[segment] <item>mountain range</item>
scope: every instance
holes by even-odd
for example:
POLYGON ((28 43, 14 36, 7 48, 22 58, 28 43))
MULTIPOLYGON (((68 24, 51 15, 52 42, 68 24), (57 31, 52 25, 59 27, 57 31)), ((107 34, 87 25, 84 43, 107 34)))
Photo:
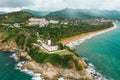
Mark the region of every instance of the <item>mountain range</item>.
POLYGON ((84 19, 99 18, 114 19, 120 19, 120 12, 116 10, 104 10, 90 9, 74 9, 66 8, 61 10, 50 12, 52 11, 36 11, 27 9, 21 10, 23 11, 31 13, 40 17, 53 18, 65 18, 80 19, 84 19))
POLYGON ((114 19, 120 19, 120 12, 115 10, 102 10, 88 9, 71 9, 68 8, 54 12, 52 12, 45 16, 45 17, 56 18, 76 18, 80 19, 93 18, 99 18, 114 19))
POLYGON ((40 17, 48 15, 48 14, 52 12, 50 11, 38 11, 27 9, 23 9, 22 11, 28 12, 40 17))
MULTIPOLYGON (((72 9, 66 8, 61 10, 50 12, 52 11, 36 11, 28 9, 23 9, 22 12, 26 12, 34 15, 39 17, 52 18, 63 18, 78 19, 90 19, 99 18, 112 19, 116 19, 120 20, 120 12, 116 10, 104 10, 90 9, 72 9)), ((0 12, 0 14, 5 14, 2 12, 0 12)), ((13 13, 14 15, 14 12, 11 13, 12 14, 13 13)), ((9 14, 10 14, 10 13, 6 13, 9 14)))

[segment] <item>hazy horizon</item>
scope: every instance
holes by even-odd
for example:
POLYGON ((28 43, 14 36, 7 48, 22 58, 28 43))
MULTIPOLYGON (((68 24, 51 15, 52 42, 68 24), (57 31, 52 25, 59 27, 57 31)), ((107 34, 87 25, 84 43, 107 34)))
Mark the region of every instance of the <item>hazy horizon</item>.
POLYGON ((87 1, 83 0, 33 0, 35 1, 31 0, 13 0, 15 1, 11 0, 3 0, 5 1, 1 1, 0 4, 0 11, 7 12, 18 11, 22 9, 28 9, 40 11, 55 11, 60 10, 65 8, 78 9, 92 9, 107 10, 116 10, 120 11, 120 4, 119 6, 120 1, 118 0, 91 0, 87 1))

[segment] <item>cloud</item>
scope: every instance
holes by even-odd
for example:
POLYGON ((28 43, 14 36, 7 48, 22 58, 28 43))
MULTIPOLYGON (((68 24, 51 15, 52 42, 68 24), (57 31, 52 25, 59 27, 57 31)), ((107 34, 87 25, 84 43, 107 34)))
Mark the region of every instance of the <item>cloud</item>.
POLYGON ((68 5, 68 7, 73 8, 96 8, 96 7, 101 5, 102 4, 101 1, 103 0, 65 0, 65 1, 68 5))
POLYGON ((120 4, 119 6, 120 0, 113 0, 109 1, 111 0, 106 0, 100 7, 100 9, 108 9, 112 10, 110 9, 114 10, 115 9, 120 11, 120 4))
POLYGON ((0 11, 4 12, 8 12, 19 11, 22 9, 18 7, 16 8, 11 8, 7 7, 3 8, 4 7, 1 8, 0 6, 0 11))
POLYGON ((45 10, 55 10, 62 9, 66 7, 67 7, 67 2, 66 4, 64 0, 35 0, 36 2, 35 1, 35 5, 34 9, 45 10))
POLYGON ((93 8, 91 9, 111 9, 120 10, 120 4, 119 6, 120 0, 4 0, 0 2, 0 10, 4 9, 4 11, 12 11, 16 10, 15 11, 20 9, 20 7, 29 9, 38 10, 45 10, 49 11, 53 10, 51 11, 59 10, 64 8, 68 8, 81 9, 85 9, 85 8, 89 9, 93 8))
POLYGON ((34 5, 33 1, 32 3, 33 0, 4 0, 0 1, 0 7, 11 7, 9 8, 13 7, 12 8, 23 6, 25 6, 23 7, 34 5))
POLYGON ((85 9, 85 8, 89 9, 93 8, 91 9, 112 9, 119 10, 120 8, 120 4, 119 6, 120 0, 34 0, 36 5, 35 5, 34 9, 43 10, 57 10, 65 8, 69 8, 80 9, 85 9))

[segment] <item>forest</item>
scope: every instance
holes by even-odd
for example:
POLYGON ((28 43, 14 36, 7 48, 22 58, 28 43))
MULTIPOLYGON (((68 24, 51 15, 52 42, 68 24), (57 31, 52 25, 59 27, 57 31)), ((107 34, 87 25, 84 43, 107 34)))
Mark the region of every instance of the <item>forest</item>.
POLYGON ((49 24, 48 26, 44 27, 32 26, 28 28, 27 26, 23 27, 28 29, 31 30, 36 30, 34 31, 39 32, 40 35, 44 35, 43 36, 42 38, 45 40, 48 40, 46 39, 51 38, 54 43, 57 43, 62 39, 77 35, 83 34, 84 33, 96 31, 108 28, 113 26, 113 24, 111 23, 100 23, 96 25, 92 25, 87 23, 79 22, 81 23, 68 23, 67 25, 61 24, 49 24))

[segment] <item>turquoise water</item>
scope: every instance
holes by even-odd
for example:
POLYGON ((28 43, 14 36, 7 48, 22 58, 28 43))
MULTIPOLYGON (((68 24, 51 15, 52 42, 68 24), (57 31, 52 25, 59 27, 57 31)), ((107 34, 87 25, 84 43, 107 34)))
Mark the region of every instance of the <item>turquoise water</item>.
POLYGON ((88 40, 76 47, 76 51, 80 56, 88 58, 88 62, 93 64, 94 65, 96 70, 102 74, 107 78, 109 79, 107 80, 120 80, 120 22, 116 22, 117 27, 116 29, 111 31, 97 36, 93 38, 88 40))
POLYGON ((13 59, 9 57, 13 54, 10 52, 0 52, 0 80, 33 80, 31 78, 33 77, 29 75, 24 73, 19 70, 15 69, 15 65, 19 62, 17 62, 13 59))

